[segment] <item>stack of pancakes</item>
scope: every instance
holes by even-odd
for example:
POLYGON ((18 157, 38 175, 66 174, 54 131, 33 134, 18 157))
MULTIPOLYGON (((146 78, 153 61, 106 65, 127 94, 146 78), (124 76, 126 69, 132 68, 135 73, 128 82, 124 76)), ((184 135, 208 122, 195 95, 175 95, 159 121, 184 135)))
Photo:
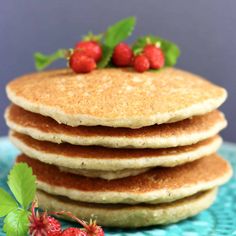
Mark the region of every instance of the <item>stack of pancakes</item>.
POLYGON ((8 107, 5 114, 6 121, 11 130, 10 135, 11 141, 24 153, 17 157, 17 162, 24 162, 31 166, 37 178, 39 203, 41 207, 56 211, 66 210, 85 220, 96 219, 99 225, 117 227, 136 227, 176 222, 196 214, 210 206, 215 198, 218 186, 227 182, 232 173, 230 165, 215 153, 223 140, 217 135, 227 124, 223 114, 216 109, 225 101, 227 95, 225 90, 193 74, 172 68, 163 69, 158 72, 147 72, 140 74, 128 69, 109 68, 96 70, 88 74, 75 74, 68 69, 43 72, 25 75, 7 84, 7 94, 13 104, 8 107))

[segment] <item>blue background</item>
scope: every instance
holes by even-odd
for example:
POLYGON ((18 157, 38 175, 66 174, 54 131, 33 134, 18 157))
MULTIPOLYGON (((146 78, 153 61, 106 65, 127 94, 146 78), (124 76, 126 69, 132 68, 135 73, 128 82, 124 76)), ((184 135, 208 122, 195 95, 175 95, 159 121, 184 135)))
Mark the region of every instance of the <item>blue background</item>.
MULTIPOLYGON (((2 0, 0 10, 0 55, 1 59, 0 74, 0 135, 8 134, 2 115, 4 110, 8 103, 4 89, 7 82, 19 75, 34 71, 34 66, 32 55, 35 51, 41 51, 48 54, 59 48, 72 47, 77 40, 88 31, 101 32, 109 25, 124 17, 132 15, 137 16, 138 24, 131 40, 140 35, 152 33, 174 41, 179 45, 182 51, 178 67, 188 70, 206 77, 213 82, 225 87, 229 93, 229 99, 222 108, 229 121, 229 127, 223 133, 224 139, 236 142, 236 114, 235 110, 236 94, 236 33, 235 29, 236 19, 236 0, 230 0, 225 1, 219 0, 200 0, 196 1, 182 0, 175 1, 167 0, 131 0, 127 1, 121 0, 89 0, 85 1, 71 0, 42 0, 38 1, 26 0, 2 0)), ((59 63, 54 66, 64 66, 64 63, 59 63)))

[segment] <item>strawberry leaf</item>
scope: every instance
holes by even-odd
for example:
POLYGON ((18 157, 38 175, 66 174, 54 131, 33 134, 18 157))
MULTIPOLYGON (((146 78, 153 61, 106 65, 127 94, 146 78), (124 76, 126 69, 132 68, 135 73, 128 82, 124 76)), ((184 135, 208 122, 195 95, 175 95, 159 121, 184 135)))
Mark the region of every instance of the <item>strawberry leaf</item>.
POLYGON ((6 190, 0 189, 0 217, 4 217, 5 216, 10 212, 13 210, 14 210, 18 208, 18 205, 14 198, 8 193, 5 191, 6 190))
POLYGON ((165 66, 169 67, 174 66, 177 62, 178 59, 180 55, 180 50, 178 46, 172 42, 169 41, 161 38, 159 38, 160 43, 162 51, 164 52, 165 58, 165 66))
POLYGON ((127 37, 131 35, 134 29, 136 22, 136 18, 134 17, 129 17, 120 21, 109 27, 108 28, 105 34, 104 43, 107 46, 111 48, 115 47, 117 44, 125 40, 127 37))
POLYGON ((113 53, 113 49, 105 45, 103 45, 102 48, 102 55, 103 55, 101 59, 98 64, 98 68, 102 68, 106 67, 109 63, 111 59, 113 53))
POLYGON ((34 53, 34 56, 35 66, 38 71, 40 71, 44 69, 57 60, 64 58, 65 60, 67 50, 65 49, 60 49, 55 52, 55 53, 48 55, 43 54, 39 52, 34 53))
POLYGON ((28 232, 29 223, 29 219, 28 219, 30 212, 27 211, 22 209, 15 209, 8 214, 4 220, 4 224, 3 229, 7 236, 26 236, 28 232))
POLYGON ((134 52, 134 54, 138 54, 138 53, 142 52, 143 48, 148 44, 159 44, 165 56, 165 65, 166 67, 173 66, 177 63, 178 58, 180 55, 180 50, 176 44, 170 41, 152 35, 148 35, 148 36, 141 37, 137 39, 132 48, 134 52))
POLYGON ((35 196, 36 190, 36 177, 32 174, 32 169, 25 164, 23 163, 19 163, 14 166, 10 173, 8 177, 8 184, 12 192, 17 200, 22 206, 24 209, 28 209, 29 204, 32 202, 35 196))

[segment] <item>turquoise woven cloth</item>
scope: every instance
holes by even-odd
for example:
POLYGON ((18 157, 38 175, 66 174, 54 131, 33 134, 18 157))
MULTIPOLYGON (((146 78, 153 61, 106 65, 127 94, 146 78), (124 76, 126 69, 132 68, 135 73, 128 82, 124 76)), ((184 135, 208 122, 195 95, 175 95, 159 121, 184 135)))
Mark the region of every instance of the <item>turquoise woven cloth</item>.
MULTIPOLYGON (((105 229, 105 235, 108 236, 200 236, 225 236, 236 235, 236 174, 234 174, 233 178, 225 185, 220 190, 217 199, 213 206, 209 209, 196 216, 178 223, 163 227, 158 226, 156 227, 151 227, 133 230, 105 229)), ((7 189, 6 180, 8 174, 14 162, 15 157, 18 152, 10 143, 7 138, 0 138, 0 187, 7 189)), ((220 150, 220 154, 226 159, 230 161, 234 169, 234 173, 236 173, 236 145, 225 143, 220 150)), ((2 231, 2 221, 0 221, 0 236, 6 235, 2 231)), ((66 226, 72 225, 68 222, 62 221, 63 226, 68 227, 66 226)))

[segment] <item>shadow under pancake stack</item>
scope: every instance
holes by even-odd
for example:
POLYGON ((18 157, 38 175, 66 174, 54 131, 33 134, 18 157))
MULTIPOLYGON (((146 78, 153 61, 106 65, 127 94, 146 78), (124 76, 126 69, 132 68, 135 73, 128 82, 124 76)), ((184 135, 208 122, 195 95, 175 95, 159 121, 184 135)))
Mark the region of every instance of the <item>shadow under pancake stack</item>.
POLYGON ((176 222, 197 214, 211 205, 214 201, 218 187, 228 181, 232 174, 230 164, 215 153, 221 145, 222 139, 218 134, 227 124, 223 114, 217 109, 225 101, 227 94, 225 90, 195 75, 173 68, 166 68, 156 72, 137 73, 129 69, 120 69, 108 68, 96 70, 88 74, 75 74, 66 69, 29 74, 16 79, 7 85, 7 94, 12 104, 6 109, 5 118, 10 129, 10 139, 22 153, 17 157, 17 162, 24 162, 31 166, 37 178, 39 203, 42 208, 55 211, 66 210, 85 220, 96 219, 99 225, 114 227, 138 227, 176 222))

